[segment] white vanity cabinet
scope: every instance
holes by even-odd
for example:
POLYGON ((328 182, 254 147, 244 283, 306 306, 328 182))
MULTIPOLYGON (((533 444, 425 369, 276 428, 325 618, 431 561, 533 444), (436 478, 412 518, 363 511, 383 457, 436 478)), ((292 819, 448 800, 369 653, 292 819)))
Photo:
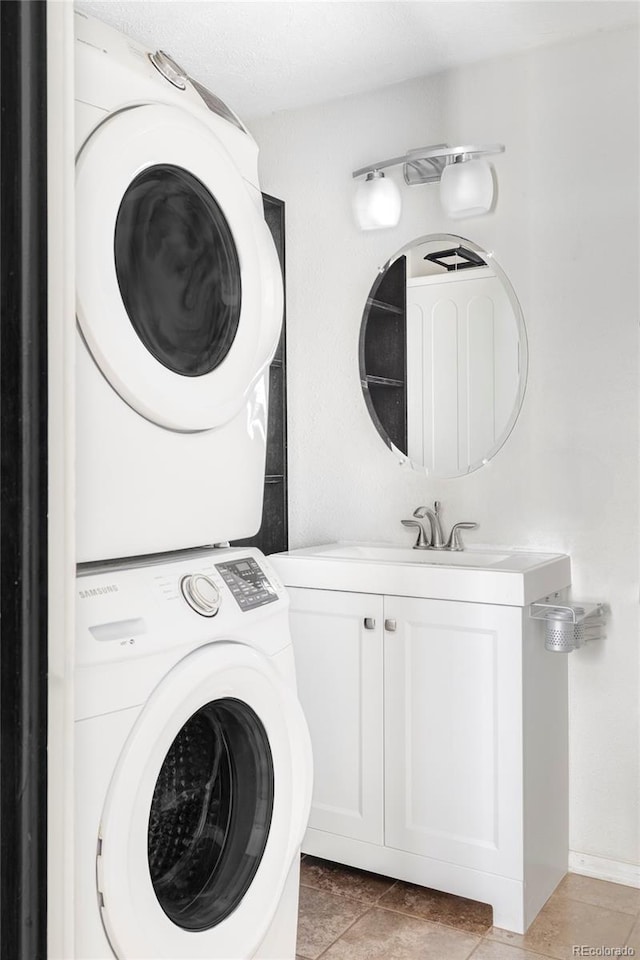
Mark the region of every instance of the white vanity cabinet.
POLYGON ((492 904, 496 926, 523 933, 567 870, 567 657, 545 652, 538 622, 530 620, 525 606, 420 598, 305 587, 290 585, 291 621, 300 699, 308 719, 314 753, 314 792, 311 818, 303 846, 305 852, 492 904))
POLYGON ((383 708, 383 597, 364 594, 297 589, 291 591, 291 617, 299 697, 302 701, 312 737, 314 758, 314 787, 310 825, 314 829, 376 844, 384 844, 383 805, 383 770, 384 748, 383 708))
POLYGON ((385 771, 385 841, 390 847, 472 869, 516 878, 522 866, 517 844, 522 804, 520 721, 522 707, 520 630, 522 613, 518 608, 385 596, 385 628, 384 643, 385 771))

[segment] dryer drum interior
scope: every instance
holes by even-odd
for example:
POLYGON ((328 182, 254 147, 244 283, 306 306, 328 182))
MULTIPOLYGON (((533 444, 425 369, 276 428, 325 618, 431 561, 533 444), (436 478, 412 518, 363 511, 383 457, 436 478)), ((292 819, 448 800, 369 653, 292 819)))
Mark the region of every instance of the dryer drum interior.
POLYGON ((201 376, 214 370, 226 357, 237 333, 241 308, 241 282, 239 258, 231 229, 220 207, 206 186, 190 172, 172 164, 158 164, 148 167, 135 177, 124 193, 116 219, 114 239, 115 268, 121 296, 131 323, 141 341, 154 357, 171 371, 184 376, 201 376))
POLYGON ((205 704, 183 725, 166 755, 155 786, 148 824, 148 860, 154 891, 163 910, 175 924, 186 930, 203 931, 221 922, 236 908, 252 883, 266 846, 273 810, 274 783, 273 760, 265 728, 254 711, 246 704, 234 698, 222 698, 205 704))

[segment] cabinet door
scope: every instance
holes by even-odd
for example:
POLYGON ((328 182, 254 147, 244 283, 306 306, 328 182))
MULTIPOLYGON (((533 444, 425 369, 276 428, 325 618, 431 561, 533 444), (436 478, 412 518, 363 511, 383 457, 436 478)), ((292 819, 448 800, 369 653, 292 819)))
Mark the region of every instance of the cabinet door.
POLYGON ((314 785, 309 827, 352 838, 378 843, 383 843, 383 761, 382 598, 378 596, 309 589, 291 588, 291 622, 299 695, 310 729, 314 760, 314 785))
POLYGON ((427 857, 510 877, 517 877, 522 867, 522 756, 521 609, 512 607, 391 597, 385 599, 385 624, 396 630, 384 630, 386 789, 385 844, 427 857))

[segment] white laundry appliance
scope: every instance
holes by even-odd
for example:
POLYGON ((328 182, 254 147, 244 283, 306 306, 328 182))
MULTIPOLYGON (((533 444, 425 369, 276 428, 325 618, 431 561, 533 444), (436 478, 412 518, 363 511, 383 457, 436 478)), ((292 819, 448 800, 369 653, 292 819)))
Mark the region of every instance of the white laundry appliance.
POLYGON ((253 536, 260 526, 266 437, 267 369, 276 347, 282 323, 282 276, 272 237, 265 222, 257 172, 257 146, 240 121, 218 98, 193 81, 164 53, 149 54, 143 47, 99 21, 76 12, 76 109, 77 457, 77 560, 81 562, 153 553, 253 536))
POLYGON ((300 846, 309 812, 313 771, 309 735, 297 697, 288 618, 288 597, 272 568, 257 549, 193 550, 121 565, 116 563, 80 567, 77 582, 76 718, 75 727, 75 956, 80 960, 249 960, 293 960, 295 952, 300 846))

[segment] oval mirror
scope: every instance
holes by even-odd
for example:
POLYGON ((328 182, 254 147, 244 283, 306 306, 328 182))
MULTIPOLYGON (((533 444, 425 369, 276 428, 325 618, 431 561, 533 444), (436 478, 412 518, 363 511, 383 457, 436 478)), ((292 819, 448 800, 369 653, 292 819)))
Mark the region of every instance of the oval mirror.
POLYGON ((470 240, 447 234, 426 236, 405 246, 381 268, 368 296, 361 326, 359 352, 361 384, 371 418, 386 445, 402 460, 434 477, 448 478, 465 475, 486 464, 504 443, 516 422, 524 395, 527 371, 527 343, 523 314, 511 284, 492 256, 470 240))

